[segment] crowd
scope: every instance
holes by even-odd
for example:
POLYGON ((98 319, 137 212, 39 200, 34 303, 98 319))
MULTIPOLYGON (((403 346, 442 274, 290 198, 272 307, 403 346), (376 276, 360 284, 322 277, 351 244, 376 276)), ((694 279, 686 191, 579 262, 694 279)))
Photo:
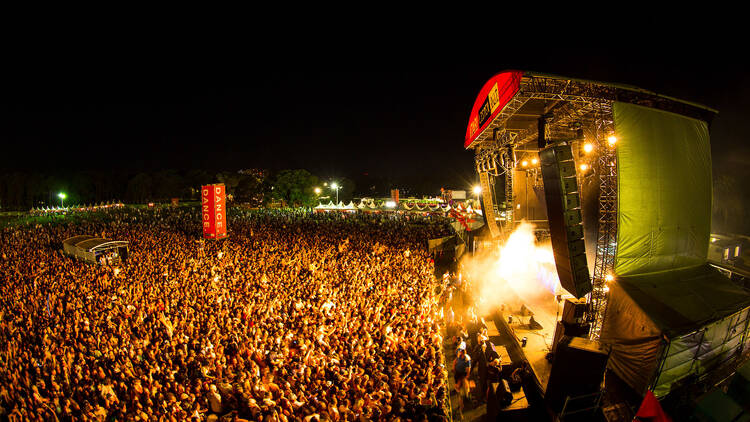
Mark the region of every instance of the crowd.
POLYGON ((439 222, 360 215, 317 214, 283 211, 235 211, 230 214, 230 238, 218 242, 200 240, 199 210, 186 208, 137 210, 128 208, 39 225, 3 228, 0 241, 0 419, 80 421, 131 420, 142 421, 267 420, 271 421, 442 420, 447 391, 437 298, 441 287, 426 249, 426 239, 447 235, 447 226, 439 222), (118 266, 88 264, 62 255, 60 244, 66 237, 88 234, 130 242, 129 260, 118 266))

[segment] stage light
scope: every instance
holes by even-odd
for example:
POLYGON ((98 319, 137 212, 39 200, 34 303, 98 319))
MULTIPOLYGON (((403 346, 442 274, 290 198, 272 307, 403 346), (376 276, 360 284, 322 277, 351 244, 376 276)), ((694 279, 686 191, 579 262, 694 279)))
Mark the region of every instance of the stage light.
POLYGON ((611 274, 606 274, 605 276, 605 280, 606 282, 610 282, 614 280, 614 276, 611 274))
POLYGON ((537 165, 538 163, 538 159, 536 158, 532 158, 531 163, 533 165, 537 165))
POLYGON ((522 167, 524 167, 524 168, 528 166, 528 162, 527 160, 523 160, 521 163, 522 167))
POLYGON ((586 172, 589 168, 588 164, 584 163, 580 164, 579 168, 582 172, 586 172))
POLYGON ((583 147, 584 152, 588 154, 588 153, 592 152, 594 148, 593 144, 586 142, 583 147))
POLYGON ((477 195, 479 195, 482 191, 482 190, 481 186, 478 185, 473 187, 473 193, 477 195))
POLYGON ((614 135, 612 135, 607 138, 607 139, 609 146, 612 147, 617 143, 617 137, 614 135))

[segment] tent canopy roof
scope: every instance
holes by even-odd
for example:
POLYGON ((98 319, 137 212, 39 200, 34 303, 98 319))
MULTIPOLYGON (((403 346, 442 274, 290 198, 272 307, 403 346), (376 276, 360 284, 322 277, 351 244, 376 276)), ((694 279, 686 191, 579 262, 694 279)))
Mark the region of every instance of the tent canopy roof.
POLYGON ((640 275, 618 277, 617 283, 632 299, 650 320, 670 338, 694 331, 696 328, 729 315, 750 305, 750 294, 737 286, 708 264, 680 270, 658 272, 640 275))
POLYGON ((109 249, 128 245, 128 241, 117 241, 86 235, 78 235, 64 240, 63 243, 89 252, 93 251, 109 249))

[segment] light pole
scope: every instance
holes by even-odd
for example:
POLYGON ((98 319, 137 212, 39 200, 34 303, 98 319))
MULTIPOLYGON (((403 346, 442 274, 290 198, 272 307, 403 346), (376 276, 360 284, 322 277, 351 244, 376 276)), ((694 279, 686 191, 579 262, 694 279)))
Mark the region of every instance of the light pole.
POLYGON ((336 196, 337 200, 336 203, 338 206, 339 200, 338 195, 338 191, 340 187, 336 182, 334 182, 331 184, 331 188, 336 190, 336 196))
POLYGON ((65 193, 61 192, 58 195, 61 201, 61 208, 64 208, 64 200, 66 199, 67 195, 65 193))
POLYGON ((481 194, 482 190, 481 186, 479 185, 475 185, 472 190, 475 195, 475 199, 479 204, 479 195, 481 194))

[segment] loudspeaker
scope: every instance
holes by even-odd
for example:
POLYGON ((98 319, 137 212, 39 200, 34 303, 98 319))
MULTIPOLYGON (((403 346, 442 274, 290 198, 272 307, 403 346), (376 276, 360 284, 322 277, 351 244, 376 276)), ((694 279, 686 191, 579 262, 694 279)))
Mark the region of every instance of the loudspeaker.
POLYGON ((574 324, 583 322, 585 315, 587 304, 585 299, 566 299, 564 303, 561 321, 568 323, 574 324))
POLYGON ((547 388, 545 394, 545 399, 551 409, 555 412, 561 411, 566 399, 594 393, 600 391, 610 351, 609 347, 599 342, 579 337, 570 337, 565 335, 557 345, 547 388))
POLYGON ((577 323, 573 322, 558 321, 556 327, 554 334, 551 352, 555 353, 558 345, 564 336, 573 337, 588 337, 590 330, 590 324, 582 322, 577 323))
POLYGON ((592 290, 592 285, 588 269, 583 238, 583 232, 580 195, 576 177, 576 168, 571 148, 567 145, 544 148, 540 153, 541 167, 550 233, 554 257, 559 279, 562 287, 577 298, 581 298, 592 290))

